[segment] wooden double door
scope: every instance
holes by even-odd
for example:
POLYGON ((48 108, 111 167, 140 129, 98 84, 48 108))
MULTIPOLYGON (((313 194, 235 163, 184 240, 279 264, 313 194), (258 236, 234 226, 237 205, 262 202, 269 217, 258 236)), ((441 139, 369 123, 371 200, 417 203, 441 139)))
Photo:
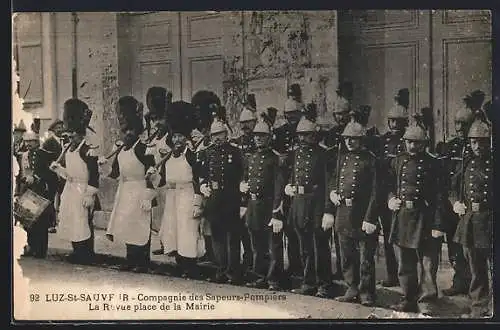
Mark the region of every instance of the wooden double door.
POLYGON ((338 12, 339 20, 338 28, 339 68, 340 80, 352 81, 354 86, 354 106, 365 104, 372 105, 371 123, 383 131, 386 126, 386 113, 394 103, 394 96, 399 88, 410 88, 410 113, 425 107, 432 107, 435 123, 434 140, 439 141, 454 134, 454 113, 464 106, 463 99, 465 95, 476 89, 482 89, 486 94, 486 100, 490 100, 492 92, 492 63, 491 13, 485 10, 350 10, 338 12))
POLYGON ((152 86, 161 86, 172 92, 174 101, 179 100, 190 101, 193 93, 201 89, 211 90, 222 96, 223 65, 222 48, 222 14, 209 12, 149 12, 151 13, 132 14, 128 15, 127 53, 129 57, 125 62, 129 64, 130 82, 130 90, 133 96, 145 103, 146 90, 152 86))

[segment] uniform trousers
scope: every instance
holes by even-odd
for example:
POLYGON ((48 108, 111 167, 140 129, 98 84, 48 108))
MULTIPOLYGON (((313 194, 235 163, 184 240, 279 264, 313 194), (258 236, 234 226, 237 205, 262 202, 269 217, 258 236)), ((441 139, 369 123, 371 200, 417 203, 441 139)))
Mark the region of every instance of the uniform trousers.
POLYGON ((78 260, 82 260, 86 261, 94 257, 95 254, 94 249, 94 243, 95 237, 94 230, 93 217, 93 213, 89 211, 88 222, 90 233, 90 237, 85 240, 76 242, 72 242, 73 251, 72 255, 78 260))
POLYGON ((27 242, 30 250, 30 254, 38 258, 44 258, 47 256, 48 246, 48 229, 50 225, 51 220, 54 216, 55 210, 54 212, 53 204, 50 204, 46 210, 41 214, 39 218, 27 231, 27 242))
POLYGON ((238 225, 234 226, 234 222, 239 220, 235 217, 231 219, 223 216, 224 222, 210 222, 211 228, 211 232, 212 246, 217 267, 217 278, 225 275, 231 278, 241 275, 240 252, 241 254, 241 229, 238 225))
POLYGON ((246 269, 243 270, 245 271, 251 269, 252 269, 253 258, 252 253, 253 255, 253 250, 249 231, 247 228, 245 221, 245 217, 241 217, 240 220, 241 242, 243 246, 243 263, 246 269))
POLYGON ((268 284, 279 285, 282 279, 284 266, 283 245, 283 232, 273 233, 272 227, 268 227, 258 230, 249 230, 253 254, 253 271, 260 279, 266 279, 268 284))
POLYGON ((313 226, 306 226, 303 228, 296 227, 295 230, 298 236, 300 253, 303 270, 303 286, 312 287, 327 288, 331 283, 332 278, 331 269, 331 256, 329 243, 329 239, 332 234, 331 230, 325 231, 321 228, 313 228, 313 226))
POLYGON ((392 222, 392 212, 387 208, 388 207, 384 205, 379 208, 381 209, 380 216, 384 240, 384 252, 387 281, 392 282, 398 282, 398 265, 395 252, 395 248, 389 239, 391 230, 392 222))
POLYGON ((471 274, 470 267, 465 257, 464 252, 462 245, 453 241, 454 236, 456 227, 453 229, 446 233, 448 256, 449 261, 454 271, 452 283, 452 287, 460 291, 466 291, 469 287, 471 279, 471 274))
POLYGON ((138 245, 126 244, 126 256, 128 264, 134 266, 144 267, 148 266, 150 261, 151 236, 148 241, 145 245, 140 246, 138 245))
POLYGON ((362 234, 361 237, 355 238, 345 235, 339 235, 341 253, 343 276, 348 288, 346 295, 353 296, 358 296, 368 298, 375 299, 375 293, 376 289, 375 282, 375 262, 374 257, 377 245, 378 234, 374 233, 370 235, 362 234))
POLYGON ((490 288, 489 275, 491 274, 490 270, 492 266, 492 257, 490 249, 478 248, 473 248, 464 246, 464 255, 470 267, 472 276, 469 288, 469 295, 472 301, 472 306, 471 310, 473 315, 478 316, 483 316, 484 312, 486 312, 490 301, 490 288))
POLYGON ((417 303, 421 311, 427 311, 429 308, 429 303, 435 300, 438 295, 436 278, 438 269, 439 258, 439 254, 442 242, 442 238, 430 238, 421 243, 420 247, 416 249, 403 247, 396 244, 394 246, 398 260, 399 267, 398 272, 399 281, 403 292, 403 299, 409 303, 417 303), (418 267, 420 264, 420 274, 418 274, 418 267))
MULTIPOLYGON (((289 274, 301 274, 303 271, 300 258, 301 258, 298 235, 293 226, 287 224, 287 221, 284 221, 284 233, 287 239, 287 246, 286 246, 288 262, 288 270, 287 268, 289 274)), ((288 219, 288 211, 290 208, 291 201, 289 196, 285 196, 283 200, 284 219, 288 219)))

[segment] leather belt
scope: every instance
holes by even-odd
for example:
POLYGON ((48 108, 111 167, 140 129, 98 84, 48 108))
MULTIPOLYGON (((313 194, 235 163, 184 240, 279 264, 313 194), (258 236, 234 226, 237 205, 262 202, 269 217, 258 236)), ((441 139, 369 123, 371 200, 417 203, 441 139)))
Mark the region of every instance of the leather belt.
POLYGON ((489 204, 490 203, 485 202, 479 203, 475 202, 471 202, 469 206, 472 213, 473 212, 478 212, 486 210, 491 208, 489 204))
POLYGON ((296 185, 295 188, 295 194, 300 195, 308 194, 313 192, 313 189, 305 186, 300 185, 296 185), (308 188, 310 189, 305 189, 308 188))

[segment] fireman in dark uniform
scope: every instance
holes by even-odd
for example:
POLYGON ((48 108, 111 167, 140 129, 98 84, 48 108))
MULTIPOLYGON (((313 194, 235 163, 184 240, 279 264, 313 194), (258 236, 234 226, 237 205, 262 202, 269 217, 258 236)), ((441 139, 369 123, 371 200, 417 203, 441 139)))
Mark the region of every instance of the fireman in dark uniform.
MULTIPOLYGON (((256 146, 254 141, 254 137, 252 132, 256 124, 257 119, 255 114, 256 110, 256 102, 254 94, 249 94, 239 118, 239 121, 243 134, 232 140, 232 144, 238 147, 242 153, 244 163, 247 163, 248 159, 252 153, 256 151, 256 146)), ((242 234, 243 256, 243 270, 246 271, 252 268, 253 257, 252 254, 252 247, 249 232, 245 225, 245 218, 246 206, 248 202, 248 196, 242 193, 241 197, 240 214, 242 222, 242 234)))
MULTIPOLYGON (((47 154, 51 158, 51 162, 56 160, 60 155, 62 151, 62 135, 64 131, 64 123, 61 119, 57 119, 48 127, 49 137, 43 142, 42 148, 47 154)), ((55 196, 54 197, 56 211, 56 215, 60 199, 60 195, 64 187, 65 181, 57 177, 56 173, 52 172, 52 177, 49 183, 50 194, 55 196)), ((57 223, 56 217, 54 217, 51 224, 51 228, 49 228, 49 232, 53 233, 57 232, 55 228, 57 223)))
POLYGON ((404 135, 406 151, 401 153, 392 160, 390 165, 388 206, 392 213, 392 220, 391 231, 389 239, 394 245, 398 259, 398 270, 399 282, 403 292, 403 300, 391 308, 406 312, 417 312, 419 308, 422 314, 431 314, 430 304, 437 299, 438 295, 436 280, 439 254, 444 233, 441 214, 443 199, 442 189, 440 179, 442 174, 439 162, 436 158, 425 151, 426 144, 428 137, 424 129, 417 124, 408 128, 404 135), (417 272, 419 264, 421 268, 421 277, 417 272))
MULTIPOLYGON (((338 163, 338 156, 339 152, 346 152, 345 145, 342 141, 341 135, 352 116, 352 108, 353 88, 352 83, 347 81, 340 84, 336 92, 337 96, 334 107, 333 113, 335 124, 330 130, 326 132, 324 138, 320 144, 327 152, 327 172, 331 173, 336 170, 338 163)), ((339 238, 334 228, 333 230, 333 241, 336 253, 336 264, 335 273, 333 276, 334 279, 342 279, 343 277, 341 265, 342 263, 341 258, 339 238)))
POLYGON ((472 303, 470 314, 463 316, 476 318, 491 315, 491 307, 492 299, 489 278, 492 274, 492 234, 494 230, 493 225, 493 164, 491 144, 491 128, 484 120, 476 119, 471 126, 468 135, 472 153, 469 157, 464 158, 463 170, 458 172, 453 181, 453 187, 450 200, 454 201, 453 209, 460 217, 453 241, 462 245, 471 271, 472 277, 468 290, 472 303))
POLYGON ((240 150, 229 143, 227 138, 228 130, 223 118, 216 118, 212 124, 210 130, 212 145, 202 151, 198 158, 201 164, 200 173, 200 192, 205 198, 204 214, 210 226, 212 242, 217 268, 216 278, 209 279, 217 283, 226 283, 239 284, 242 278, 240 258, 241 227, 239 221, 240 192, 239 185, 243 176, 243 163, 240 150))
POLYGON ((280 288, 281 277, 283 273, 283 221, 272 217, 273 209, 279 208, 282 198, 283 185, 282 174, 279 167, 279 157, 270 149, 271 126, 272 120, 265 112, 261 116, 262 120, 256 124, 253 131, 256 148, 254 152, 249 155, 248 159, 245 163, 244 178, 240 185, 240 191, 248 197, 245 219, 251 238, 253 253, 253 272, 258 276, 255 281, 247 283, 248 287, 267 288, 274 291, 280 288), (268 253, 270 258, 267 258, 268 253))
MULTIPOLYGON (((197 168, 201 168, 202 157, 203 151, 211 145, 210 134, 210 127, 217 109, 221 108, 221 102, 218 96, 213 91, 201 90, 194 94, 191 100, 191 104, 195 107, 195 120, 194 129, 191 134, 191 139, 196 147, 195 152, 197 156, 197 168)), ((203 215, 200 222, 200 229, 204 237, 206 253, 200 260, 202 262, 215 263, 214 248, 213 250, 211 235, 210 226, 206 219, 203 215)))
POLYGON ((405 88, 399 90, 395 98, 395 104, 389 111, 387 115, 389 130, 380 137, 380 148, 378 152, 380 171, 379 177, 381 189, 379 195, 379 213, 384 239, 384 252, 386 267, 386 279, 379 283, 385 287, 392 287, 398 285, 398 265, 393 246, 389 241, 390 230, 392 221, 392 214, 387 205, 387 198, 388 194, 387 179, 388 175, 387 170, 391 161, 400 153, 405 150, 405 146, 403 136, 408 125, 409 121, 408 106, 409 108, 409 90, 405 88))
MULTIPOLYGON (((23 134, 27 131, 23 120, 20 120, 19 125, 14 125, 13 136, 13 154, 20 168, 21 166, 21 156, 23 152, 27 151, 26 145, 23 141, 23 134)), ((15 193, 17 196, 20 192, 21 178, 21 173, 20 171, 16 179, 15 193)))
MULTIPOLYGON (((303 107, 302 100, 302 92, 299 84, 292 84, 287 92, 287 99, 285 103, 284 112, 286 123, 283 125, 274 129, 271 145, 273 149, 280 155, 280 162, 285 180, 291 175, 291 167, 287 166, 285 160, 289 155, 291 151, 298 143, 298 138, 296 134, 296 129, 302 114, 303 107)), ((302 272, 300 257, 299 242, 297 235, 294 229, 285 221, 284 224, 284 231, 287 241, 286 251, 287 251, 288 263, 287 274, 292 275, 301 276, 302 272)), ((290 196, 284 196, 283 201, 282 210, 274 212, 276 219, 285 220, 288 216, 290 205, 290 196)))
POLYGON ((30 228, 26 228, 28 244, 24 254, 26 256, 33 256, 37 258, 46 258, 48 247, 48 229, 55 214, 54 205, 53 206, 54 197, 50 192, 48 185, 52 177, 53 172, 49 170, 50 159, 47 154, 39 149, 40 145, 39 134, 29 131, 24 133, 23 139, 26 145, 28 150, 21 154, 21 185, 20 196, 29 189, 52 202, 44 211, 30 228))
POLYGON ((324 203, 326 184, 326 152, 317 144, 316 117, 316 109, 313 104, 309 104, 302 118, 297 126, 297 132, 300 142, 291 152, 287 161, 292 169, 291 173, 284 190, 286 195, 291 197, 291 203, 286 224, 295 230, 299 239, 300 253, 302 261, 303 274, 302 285, 298 288, 291 290, 295 293, 310 295, 315 293, 322 297, 327 297, 332 280, 331 263, 331 256, 329 242, 331 235, 331 230, 324 231, 321 227, 325 203, 324 203))
MULTIPOLYGON (((445 143, 438 144, 436 148, 439 155, 445 159, 445 169, 448 173, 447 190, 451 189, 451 180, 460 170, 462 163, 462 158, 468 159, 471 155, 470 145, 467 139, 467 134, 474 119, 474 114, 471 108, 478 108, 473 105, 474 101, 469 94, 464 99, 467 108, 463 108, 456 112, 455 117, 455 128, 457 136, 445 143)), ((451 287, 443 290, 442 293, 447 296, 453 296, 459 294, 467 294, 471 278, 470 269, 465 259, 461 245, 453 241, 453 239, 460 216, 453 212, 453 208, 451 202, 445 206, 447 221, 449 226, 446 230, 446 237, 449 261, 454 270, 454 274, 451 287)))
POLYGON ((341 153, 340 167, 330 175, 327 203, 325 207, 325 214, 323 220, 323 225, 325 229, 332 227, 334 222, 333 214, 336 214, 335 221, 335 230, 339 236, 342 259, 343 276, 348 288, 344 296, 336 297, 336 301, 347 302, 356 302, 360 300, 362 305, 373 306, 375 299, 375 262, 374 257, 378 240, 378 224, 376 203, 377 183, 377 167, 375 155, 363 145, 363 139, 366 135, 366 127, 355 121, 351 121, 346 127, 342 134, 344 138, 347 151, 341 153))

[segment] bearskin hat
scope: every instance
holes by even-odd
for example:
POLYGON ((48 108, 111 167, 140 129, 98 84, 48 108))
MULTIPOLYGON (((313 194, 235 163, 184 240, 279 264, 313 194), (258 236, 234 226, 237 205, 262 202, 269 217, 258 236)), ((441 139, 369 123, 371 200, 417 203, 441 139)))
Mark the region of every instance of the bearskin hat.
POLYGON ((63 120, 64 126, 66 131, 73 132, 80 134, 85 134, 90 122, 92 116, 92 112, 89 108, 87 104, 79 99, 73 98, 74 99, 69 99, 64 103, 63 114, 63 120))
POLYGON ((194 106, 190 103, 183 101, 176 101, 171 104, 171 112, 170 113, 171 115, 168 120, 168 124, 170 128, 172 134, 179 133, 187 137, 190 136, 193 129, 194 121, 195 110, 194 106))
POLYGON ((165 113, 167 105, 167 90, 162 87, 153 86, 148 89, 146 96, 146 104, 148 108, 149 112, 144 116, 150 119, 155 119, 163 117, 165 113))
POLYGON ((191 99, 191 103, 197 110, 197 116, 199 120, 200 128, 209 128, 212 121, 212 112, 221 106, 221 102, 218 96, 214 92, 205 90, 202 90, 195 93, 191 99))
POLYGON ((125 132, 128 130, 134 130, 137 134, 141 134, 144 130, 143 119, 143 105, 138 100, 131 96, 122 96, 118 101, 116 108, 116 113, 120 126, 120 131, 125 132))

